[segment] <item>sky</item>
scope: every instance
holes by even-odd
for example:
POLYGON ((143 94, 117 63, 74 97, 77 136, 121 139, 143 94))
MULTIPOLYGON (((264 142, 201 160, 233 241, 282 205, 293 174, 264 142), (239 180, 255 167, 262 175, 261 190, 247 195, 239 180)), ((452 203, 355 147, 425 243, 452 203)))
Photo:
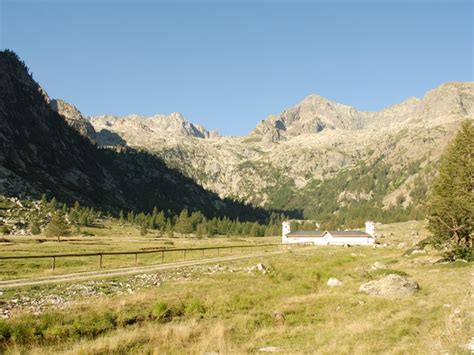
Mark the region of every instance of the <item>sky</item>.
POLYGON ((180 112, 189 120, 228 135, 243 135, 249 133, 260 120, 294 105, 310 94, 317 94, 364 111, 376 111, 412 96, 422 97, 425 92, 449 81, 473 81, 473 1, 441 0, 291 1, 271 0, 226 0, 216 1, 182 0, 168 1, 84 0, 0 0, 0 47, 14 50, 26 63, 34 77, 52 98, 61 98, 75 105, 85 115, 113 114, 118 115, 136 114, 147 115, 180 112))

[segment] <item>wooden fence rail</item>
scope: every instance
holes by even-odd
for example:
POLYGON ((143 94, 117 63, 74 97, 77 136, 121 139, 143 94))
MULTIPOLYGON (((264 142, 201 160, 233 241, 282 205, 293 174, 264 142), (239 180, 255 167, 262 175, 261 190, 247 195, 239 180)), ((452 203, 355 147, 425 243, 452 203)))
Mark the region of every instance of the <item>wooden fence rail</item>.
MULTIPOLYGON (((77 253, 59 254, 35 255, 0 256, 0 261, 5 260, 36 259, 45 259, 50 258, 52 261, 52 271, 56 269, 56 258, 83 257, 88 257, 99 256, 99 268, 103 267, 103 256, 122 255, 135 255, 135 264, 138 264, 138 254, 144 254, 161 253, 161 263, 164 263, 164 254, 174 252, 183 252, 183 260, 186 260, 187 254, 188 252, 197 251, 201 251, 203 258, 206 250, 216 250, 219 256, 222 249, 230 249, 231 252, 239 249, 242 253, 244 249, 251 248, 274 248, 278 250, 280 248, 288 247, 290 244, 270 243, 266 244, 246 245, 217 246, 213 247, 178 248, 168 248, 170 249, 163 248, 150 250, 132 251, 101 252, 93 253, 77 253)), ((298 243, 297 246, 304 246, 312 243, 298 243)))

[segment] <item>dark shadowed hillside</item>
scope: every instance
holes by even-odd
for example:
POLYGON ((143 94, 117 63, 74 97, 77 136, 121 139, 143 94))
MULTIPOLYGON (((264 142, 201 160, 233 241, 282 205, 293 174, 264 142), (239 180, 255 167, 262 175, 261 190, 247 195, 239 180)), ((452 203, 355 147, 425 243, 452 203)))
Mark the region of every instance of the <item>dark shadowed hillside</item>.
POLYGON ((150 210, 154 205, 160 209, 178 211, 187 208, 191 210, 200 210, 209 215, 225 215, 244 219, 263 218, 263 212, 233 201, 220 199, 216 194, 206 191, 192 180, 169 168, 156 156, 128 148, 101 149, 71 127, 64 120, 51 106, 49 97, 33 79, 24 63, 12 51, 2 51, 0 55, 0 193, 8 196, 37 197, 44 193, 56 196, 60 199, 70 202, 77 200, 83 203, 110 210, 150 210))

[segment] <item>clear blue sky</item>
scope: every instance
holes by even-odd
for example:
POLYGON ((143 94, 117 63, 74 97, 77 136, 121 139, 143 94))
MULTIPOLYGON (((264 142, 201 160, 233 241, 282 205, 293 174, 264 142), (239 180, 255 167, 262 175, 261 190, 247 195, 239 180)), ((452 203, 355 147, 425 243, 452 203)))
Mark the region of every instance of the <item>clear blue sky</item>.
POLYGON ((306 96, 313 93, 365 110, 376 110, 401 101, 410 96, 421 96, 428 90, 448 81, 473 81, 473 2, 451 0, 373 1, 228 1, 113 1, 109 0, 85 1, 52 0, 12 1, 0 0, 0 47, 12 49, 17 52, 52 98, 62 98, 74 104, 86 115, 110 113, 120 115, 135 113, 146 115, 179 111, 188 119, 225 134, 240 135, 248 133, 260 120, 295 104, 306 96))

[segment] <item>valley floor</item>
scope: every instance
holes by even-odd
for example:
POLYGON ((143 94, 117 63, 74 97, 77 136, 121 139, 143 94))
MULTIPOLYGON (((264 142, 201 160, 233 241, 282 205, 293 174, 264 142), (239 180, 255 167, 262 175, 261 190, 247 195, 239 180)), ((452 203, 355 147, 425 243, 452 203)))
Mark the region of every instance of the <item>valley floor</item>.
POLYGON ((267 255, 241 260, 222 262, 218 265, 203 265, 173 270, 163 270, 145 276, 154 280, 139 287, 130 279, 116 279, 85 284, 40 287, 5 291, 2 297, 4 301, 38 293, 77 293, 77 301, 64 306, 64 310, 44 309, 36 315, 26 311, 0 322, 0 347, 7 353, 137 353, 175 354, 190 353, 253 353, 273 350, 284 353, 395 354, 470 353, 466 346, 473 335, 472 281, 473 267, 468 263, 433 264, 440 257, 433 251, 403 256, 407 248, 426 234, 422 223, 410 222, 379 227, 387 247, 374 249, 370 247, 328 247, 304 248, 277 255, 267 255), (420 292, 403 299, 388 299, 358 293, 359 286, 368 281, 378 279, 390 273, 405 275, 419 282, 420 292), (329 287, 326 283, 331 276, 344 282, 339 287, 329 287), (84 295, 80 289, 101 289, 96 294, 84 295), (264 274, 256 268, 257 263, 263 263, 269 271, 264 274), (113 288, 120 283, 129 283, 130 290, 113 288), (383 264, 386 268, 373 268, 375 261, 383 264))

